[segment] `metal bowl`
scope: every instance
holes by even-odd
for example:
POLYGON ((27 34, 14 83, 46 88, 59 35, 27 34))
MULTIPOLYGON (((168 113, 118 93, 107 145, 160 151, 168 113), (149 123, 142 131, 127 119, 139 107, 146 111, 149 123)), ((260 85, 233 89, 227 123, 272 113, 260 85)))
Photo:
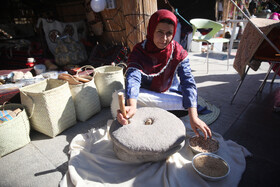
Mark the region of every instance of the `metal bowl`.
POLYGON ((200 153, 196 155, 195 155, 192 160, 192 165, 195 171, 204 179, 210 181, 217 181, 221 180, 225 178, 229 175, 230 171, 230 165, 221 157, 215 154, 211 153, 200 153), (195 159, 203 159, 199 164, 198 162, 200 161, 195 159), (216 162, 214 163, 213 164, 213 159, 216 162), (218 170, 219 168, 219 172, 218 170))
POLYGON ((188 139, 188 146, 190 147, 194 154, 203 153, 217 153, 219 149, 220 145, 219 147, 219 141, 216 139, 212 137, 212 141, 213 140, 218 144, 218 148, 216 150, 212 151, 206 151, 208 150, 203 151, 199 150, 195 147, 191 145, 190 140, 193 138, 198 137, 195 135, 191 137, 188 139))

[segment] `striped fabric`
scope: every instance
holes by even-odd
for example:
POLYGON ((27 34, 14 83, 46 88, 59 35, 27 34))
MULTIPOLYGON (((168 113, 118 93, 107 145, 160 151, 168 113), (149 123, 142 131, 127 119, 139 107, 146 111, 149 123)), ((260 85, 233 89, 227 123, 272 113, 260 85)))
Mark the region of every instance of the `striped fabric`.
POLYGON ((8 121, 14 118, 8 113, 10 112, 6 110, 2 110, 1 112, 0 110, 0 121, 3 122, 8 121))

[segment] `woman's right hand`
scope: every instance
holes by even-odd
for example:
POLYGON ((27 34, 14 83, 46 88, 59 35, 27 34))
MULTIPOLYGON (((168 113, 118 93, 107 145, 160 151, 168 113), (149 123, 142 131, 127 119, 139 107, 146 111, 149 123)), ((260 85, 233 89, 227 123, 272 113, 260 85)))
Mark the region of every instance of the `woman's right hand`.
POLYGON ((119 109, 117 112, 117 118, 118 122, 122 125, 125 125, 129 124, 129 118, 130 118, 135 114, 137 109, 135 108, 137 107, 131 106, 126 106, 125 108, 126 112, 126 116, 123 116, 123 115, 119 109))

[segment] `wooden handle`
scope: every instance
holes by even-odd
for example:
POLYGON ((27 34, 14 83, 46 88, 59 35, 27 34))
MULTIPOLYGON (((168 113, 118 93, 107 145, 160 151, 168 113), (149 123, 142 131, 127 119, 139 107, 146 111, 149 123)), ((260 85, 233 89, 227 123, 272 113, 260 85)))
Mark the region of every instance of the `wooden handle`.
POLYGON ((126 119, 126 113, 124 99, 124 94, 122 92, 118 93, 119 106, 122 114, 126 119))

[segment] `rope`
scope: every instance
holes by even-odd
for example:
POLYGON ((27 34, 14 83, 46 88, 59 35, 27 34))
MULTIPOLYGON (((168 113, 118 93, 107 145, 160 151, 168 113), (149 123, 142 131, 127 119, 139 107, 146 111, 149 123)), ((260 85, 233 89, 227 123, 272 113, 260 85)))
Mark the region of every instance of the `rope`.
POLYGON ((118 8, 115 14, 110 18, 106 18, 104 19, 105 21, 110 20, 114 20, 117 15, 121 12, 121 14, 123 14, 123 10, 122 12, 121 8, 118 8))
POLYGON ((135 42, 131 41, 129 37, 134 31, 136 31, 142 34, 142 35, 146 35, 146 33, 142 31, 141 31, 137 28, 140 28, 141 25, 146 23, 144 22, 147 21, 149 19, 150 15, 146 14, 126 14, 128 15, 124 15, 125 21, 131 26, 132 30, 128 33, 126 35, 127 39, 127 43, 131 43, 131 44, 135 45, 135 42), (136 26, 129 21, 128 16, 142 16, 143 20, 140 22, 138 22, 138 24, 136 26))

